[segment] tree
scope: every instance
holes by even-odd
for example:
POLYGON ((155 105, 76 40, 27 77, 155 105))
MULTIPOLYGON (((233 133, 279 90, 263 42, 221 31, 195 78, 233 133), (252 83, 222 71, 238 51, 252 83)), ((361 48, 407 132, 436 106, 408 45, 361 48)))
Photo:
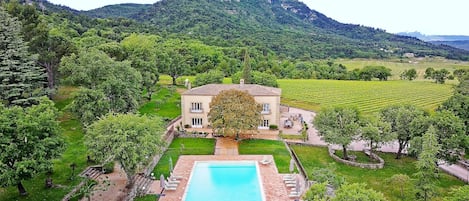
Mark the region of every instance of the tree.
POLYGON ((357 136, 359 132, 360 127, 359 122, 359 113, 357 109, 353 108, 346 108, 336 107, 322 110, 315 118, 313 123, 319 131, 319 135, 322 136, 327 143, 337 144, 342 146, 343 152, 343 158, 347 160, 348 159, 347 152, 347 147, 357 136))
POLYGON ((360 78, 366 81, 371 81, 372 78, 377 78, 381 81, 386 81, 391 74, 391 69, 387 68, 383 66, 365 66, 364 68, 360 70, 360 78))
POLYGON ((447 201, 465 201, 469 200, 469 185, 465 185, 451 190, 449 194, 451 194, 443 200, 447 201))
POLYGON ((316 183, 314 183, 306 193, 304 197, 304 200, 309 201, 327 201, 331 200, 331 198, 327 193, 327 182, 320 183, 318 182, 316 183))
POLYGON ((127 177, 129 186, 133 186, 133 175, 142 170, 143 167, 153 155, 161 153, 164 143, 162 136, 165 131, 163 120, 158 117, 153 117, 141 116, 133 114, 114 114, 110 113, 95 122, 88 127, 85 137, 85 144, 88 148, 88 152, 92 158, 102 164, 112 161, 119 162, 127 177))
POLYGON ((438 160, 436 156, 441 146, 437 143, 436 130, 432 125, 428 130, 423 136, 422 147, 422 151, 419 155, 416 164, 417 173, 415 173, 416 181, 415 185, 417 190, 416 197, 419 200, 425 200, 423 201, 431 200, 435 193, 435 184, 438 179, 438 171, 437 162, 438 160))
POLYGON ((339 176, 334 173, 336 169, 336 168, 333 163, 331 163, 325 168, 314 168, 312 172, 312 176, 316 182, 322 183, 326 183, 333 186, 334 188, 338 188, 345 183, 345 179, 343 177, 339 176))
MULTIPOLYGON (((391 141, 395 139, 396 139, 395 133, 391 133, 391 127, 390 123, 384 121, 381 118, 377 119, 372 119, 367 122, 362 128, 361 138, 369 142, 370 149, 370 153, 375 153, 375 150, 380 148, 383 144, 391 141)), ((371 158, 371 154, 370 155, 371 158)))
POLYGON ((397 137, 398 142, 399 146, 398 150, 396 154, 396 159, 400 158, 404 149, 407 148, 409 142, 412 138, 414 136, 411 131, 411 125, 414 120, 419 117, 424 115, 423 110, 419 109, 414 106, 410 105, 396 105, 392 106, 388 106, 380 111, 380 115, 383 120, 391 125, 391 132, 395 133, 397 137))
POLYGON ((401 73, 400 78, 403 80, 407 80, 411 81, 415 79, 416 77, 417 79, 417 74, 416 70, 412 68, 412 69, 405 70, 401 73))
POLYGON ((390 185, 389 187, 393 189, 398 188, 401 200, 405 200, 405 196, 407 188, 411 185, 411 180, 409 176, 405 174, 396 174, 391 177, 387 179, 386 178, 386 183, 390 185))
POLYGON ((176 80, 179 76, 183 75, 184 69, 188 67, 184 58, 184 57, 175 50, 167 50, 167 52, 162 53, 158 55, 158 60, 160 60, 161 65, 163 69, 163 72, 171 76, 173 85, 176 85, 176 80))
POLYGON ((59 156, 64 149, 64 140, 61 138, 59 122, 57 121, 58 115, 58 111, 54 106, 53 102, 44 97, 39 100, 39 104, 24 108, 16 106, 6 107, 0 104, 0 145, 2 152, 0 155, 0 185, 5 186, 16 185, 21 195, 26 195, 27 192, 22 183, 23 180, 29 179, 39 173, 52 170, 53 165, 51 160, 59 156))
POLYGON ((432 77, 435 81, 435 83, 444 84, 446 80, 447 78, 448 80, 449 71, 445 69, 441 69, 439 70, 435 70, 432 75, 432 77))
POLYGON ((425 71, 424 78, 427 79, 432 79, 433 77, 433 73, 434 75, 435 69, 433 68, 427 68, 425 71))
POLYGON ((194 86, 200 86, 208 84, 222 84, 223 82, 224 77, 222 72, 217 70, 210 70, 209 72, 197 74, 194 81, 194 86))
POLYGON ((353 183, 351 184, 347 184, 343 185, 336 191, 335 196, 332 200, 333 201, 382 201, 386 200, 383 194, 372 189, 368 189, 366 184, 362 183, 353 183))
POLYGON ((469 138, 465 133, 465 126, 462 120, 449 111, 437 111, 431 118, 431 125, 435 128, 436 132, 437 141, 441 148, 438 152, 436 157, 451 163, 457 162, 460 158, 461 154, 464 150, 468 146, 469 138))
POLYGON ((72 102, 67 107, 72 113, 76 115, 79 121, 85 126, 89 125, 100 117, 110 112, 110 103, 106 99, 106 95, 100 90, 96 90, 85 88, 80 88, 73 96, 72 102))
POLYGON ((11 17, 1 6, 0 9, 0 93, 1 101, 8 106, 14 105, 25 106, 29 106, 38 103, 38 98, 44 95, 48 95, 48 91, 46 86, 46 75, 43 69, 35 65, 36 57, 29 54, 27 45, 23 41, 21 35, 21 25, 16 19, 11 17))
POLYGON ((123 49, 127 54, 127 58, 131 61, 131 66, 139 71, 143 79, 143 86, 146 90, 147 94, 147 99, 150 100, 152 95, 154 91, 155 86, 159 79, 159 75, 157 66, 156 55, 155 50, 157 50, 157 42, 160 38, 155 35, 144 35, 132 34, 126 38, 121 42, 123 49))
POLYGON ((262 106, 256 102, 252 96, 246 92, 233 89, 223 91, 213 98, 210 104, 210 110, 208 117, 212 127, 217 131, 221 132, 225 135, 234 136, 238 139, 240 133, 250 130, 255 130, 259 125, 261 121, 261 116, 262 106))
POLYGON ((95 120, 106 112, 122 113, 135 112, 138 108, 138 104, 140 100, 142 79, 140 73, 132 67, 130 63, 125 61, 121 62, 115 61, 99 50, 91 49, 88 51, 82 51, 77 55, 73 54, 68 57, 64 57, 61 64, 61 70, 64 74, 65 82, 83 87, 90 90, 81 89, 79 93, 75 94, 75 97, 70 107, 72 112, 80 118, 82 124, 86 125, 95 120))
POLYGON ((251 63, 249 54, 248 49, 245 49, 244 51, 244 55, 242 79, 244 79, 244 83, 249 84, 253 83, 252 82, 251 67, 251 63))
POLYGON ((446 110, 450 111, 461 119, 464 123, 466 127, 466 135, 469 135, 469 95, 464 95, 460 93, 456 93, 447 100, 444 102, 442 104, 438 110, 446 110))

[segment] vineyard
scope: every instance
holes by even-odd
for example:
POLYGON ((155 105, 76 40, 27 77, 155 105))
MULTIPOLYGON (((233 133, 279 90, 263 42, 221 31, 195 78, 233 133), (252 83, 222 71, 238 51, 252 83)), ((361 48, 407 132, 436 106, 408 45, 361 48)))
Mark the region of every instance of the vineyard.
POLYGON ((364 114, 372 114, 389 105, 402 104, 412 104, 427 110, 433 110, 444 101, 449 98, 452 93, 452 85, 447 84, 443 85, 425 81, 387 81, 383 82, 377 81, 349 81, 327 80, 278 80, 282 93, 282 104, 317 111, 324 107, 339 106, 350 106, 358 108, 364 114))
MULTIPOLYGON (((346 66, 348 70, 352 70, 357 68, 360 69, 366 66, 384 66, 392 70, 392 76, 389 78, 392 80, 398 80, 400 79, 399 75, 405 70, 412 69, 412 68, 416 70, 418 75, 417 79, 422 80, 424 79, 425 68, 444 69, 442 68, 446 69, 451 72, 457 69, 469 69, 469 63, 461 61, 449 60, 441 58, 416 58, 394 59, 385 60, 365 59, 339 59, 334 62, 346 66)), ((454 83, 454 81, 450 81, 448 82, 454 83)))

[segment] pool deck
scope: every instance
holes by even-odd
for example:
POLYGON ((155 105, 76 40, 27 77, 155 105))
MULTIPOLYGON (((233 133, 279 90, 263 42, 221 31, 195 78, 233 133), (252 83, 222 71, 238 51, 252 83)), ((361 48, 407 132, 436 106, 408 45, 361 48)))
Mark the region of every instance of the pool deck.
MULTIPOLYGON (((183 177, 176 190, 165 190, 164 192, 165 196, 163 196, 158 200, 163 201, 181 201, 187 188, 187 183, 193 168, 195 161, 247 161, 245 160, 253 161, 261 161, 266 156, 262 155, 189 155, 182 155, 178 160, 174 169, 174 175, 181 176, 183 177)), ((281 201, 294 200, 288 197, 288 192, 282 178, 282 174, 279 174, 274 161, 271 164, 265 165, 258 163, 266 201, 281 201)), ((273 160, 272 156, 268 155, 269 158, 273 160)))

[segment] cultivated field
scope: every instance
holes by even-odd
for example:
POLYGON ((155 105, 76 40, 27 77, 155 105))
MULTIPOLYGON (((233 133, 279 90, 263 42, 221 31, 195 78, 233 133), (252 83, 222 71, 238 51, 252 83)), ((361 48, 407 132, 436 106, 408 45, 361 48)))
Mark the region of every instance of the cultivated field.
POLYGON ((282 93, 282 104, 317 111, 324 107, 341 106, 350 106, 357 107, 363 114, 369 114, 377 112, 382 108, 389 105, 410 103, 427 110, 432 110, 452 95, 452 85, 448 84, 437 84, 427 81, 349 81, 327 80, 278 80, 282 93))
POLYGON ((402 59, 375 60, 369 59, 339 59, 333 62, 346 66, 348 70, 352 70, 357 68, 360 69, 366 66, 384 66, 391 69, 392 76, 390 79, 394 80, 398 80, 400 79, 399 75, 405 70, 414 68, 417 72, 419 81, 424 79, 425 68, 429 68, 440 69, 444 68, 451 72, 452 72, 456 69, 469 69, 469 62, 458 61, 454 60, 449 60, 441 58, 404 58, 402 59))

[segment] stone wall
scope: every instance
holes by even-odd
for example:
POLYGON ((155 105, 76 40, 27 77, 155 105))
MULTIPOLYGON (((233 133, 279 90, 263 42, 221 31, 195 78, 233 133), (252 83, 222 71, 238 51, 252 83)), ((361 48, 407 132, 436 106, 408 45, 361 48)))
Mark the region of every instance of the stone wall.
POLYGON ((330 146, 328 146, 328 150, 329 154, 335 161, 343 163, 348 165, 362 168, 373 169, 382 169, 384 166, 384 160, 377 155, 376 154, 365 151, 366 154, 369 155, 371 154, 371 157, 376 160, 380 162, 378 163, 372 163, 374 164, 368 163, 362 163, 346 160, 343 159, 335 155, 335 150, 330 146))

